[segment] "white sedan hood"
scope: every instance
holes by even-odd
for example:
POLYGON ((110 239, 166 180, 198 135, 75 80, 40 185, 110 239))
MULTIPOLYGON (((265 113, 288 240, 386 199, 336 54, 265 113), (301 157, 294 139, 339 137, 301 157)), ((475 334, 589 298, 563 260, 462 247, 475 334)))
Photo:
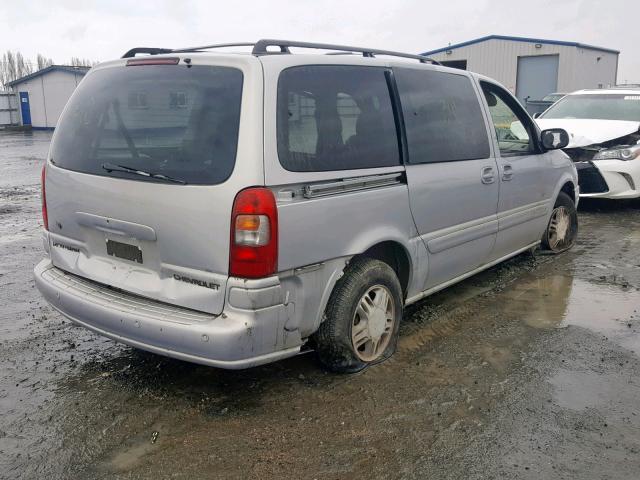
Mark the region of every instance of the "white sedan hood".
POLYGON ((536 121, 542 130, 553 128, 562 128, 568 132, 570 139, 569 145, 566 148, 575 148, 598 144, 637 132, 640 128, 640 122, 615 120, 587 119, 552 119, 538 118, 536 121))

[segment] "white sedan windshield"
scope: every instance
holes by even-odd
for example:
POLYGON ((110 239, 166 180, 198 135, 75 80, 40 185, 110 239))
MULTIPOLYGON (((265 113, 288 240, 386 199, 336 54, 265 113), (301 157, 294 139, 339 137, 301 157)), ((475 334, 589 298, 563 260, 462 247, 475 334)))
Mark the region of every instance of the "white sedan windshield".
POLYGON ((543 114, 540 118, 553 119, 564 119, 568 118, 577 119, 592 119, 615 120, 640 121, 640 91, 637 95, 621 94, 592 94, 570 95, 564 97, 543 114))

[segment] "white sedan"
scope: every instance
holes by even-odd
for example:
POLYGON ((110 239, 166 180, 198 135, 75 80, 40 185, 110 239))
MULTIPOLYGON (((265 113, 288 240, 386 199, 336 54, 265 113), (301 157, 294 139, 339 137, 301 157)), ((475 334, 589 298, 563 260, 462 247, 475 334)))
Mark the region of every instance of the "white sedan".
POLYGON ((574 160, 579 176, 580 196, 585 197, 612 198, 617 199, 640 197, 640 89, 615 89, 581 90, 566 96, 548 109, 536 120, 541 129, 562 128, 570 134, 570 144, 563 150, 574 160))

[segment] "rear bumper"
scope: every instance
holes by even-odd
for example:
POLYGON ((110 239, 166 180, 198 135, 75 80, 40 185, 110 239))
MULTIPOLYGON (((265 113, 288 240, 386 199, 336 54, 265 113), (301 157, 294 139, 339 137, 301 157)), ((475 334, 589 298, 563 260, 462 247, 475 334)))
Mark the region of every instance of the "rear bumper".
MULTIPOLYGON (((37 265, 34 271, 36 284, 41 293, 54 308, 75 323, 102 335, 137 348, 186 361, 227 369, 244 369, 299 354, 301 342, 298 332, 288 332, 285 326, 288 319, 288 308, 283 303, 263 302, 262 308, 252 310, 234 307, 229 303, 221 315, 210 315, 146 299, 110 288, 67 273, 53 266, 48 258, 37 265)), ((266 290, 272 299, 277 300, 273 286, 254 290, 242 289, 255 306, 255 296, 266 290)), ((234 304, 243 306, 240 296, 234 304)))

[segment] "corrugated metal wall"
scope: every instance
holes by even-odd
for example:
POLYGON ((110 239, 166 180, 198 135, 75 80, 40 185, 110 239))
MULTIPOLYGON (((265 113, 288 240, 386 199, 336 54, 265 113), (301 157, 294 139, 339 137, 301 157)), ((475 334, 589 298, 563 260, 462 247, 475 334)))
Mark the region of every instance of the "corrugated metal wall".
POLYGON ((558 91, 569 92, 584 88, 597 88, 616 84, 618 54, 615 53, 563 45, 546 44, 542 43, 540 48, 536 48, 534 43, 496 39, 491 39, 484 42, 453 49, 449 56, 444 51, 431 56, 438 61, 467 60, 467 70, 477 72, 495 79, 508 88, 514 94, 516 90, 517 66, 517 60, 519 56, 548 55, 559 54, 560 58, 558 74, 558 91))
POLYGON ((20 115, 18 111, 18 101, 15 93, 2 91, 0 94, 0 127, 19 124, 20 120, 20 115))

